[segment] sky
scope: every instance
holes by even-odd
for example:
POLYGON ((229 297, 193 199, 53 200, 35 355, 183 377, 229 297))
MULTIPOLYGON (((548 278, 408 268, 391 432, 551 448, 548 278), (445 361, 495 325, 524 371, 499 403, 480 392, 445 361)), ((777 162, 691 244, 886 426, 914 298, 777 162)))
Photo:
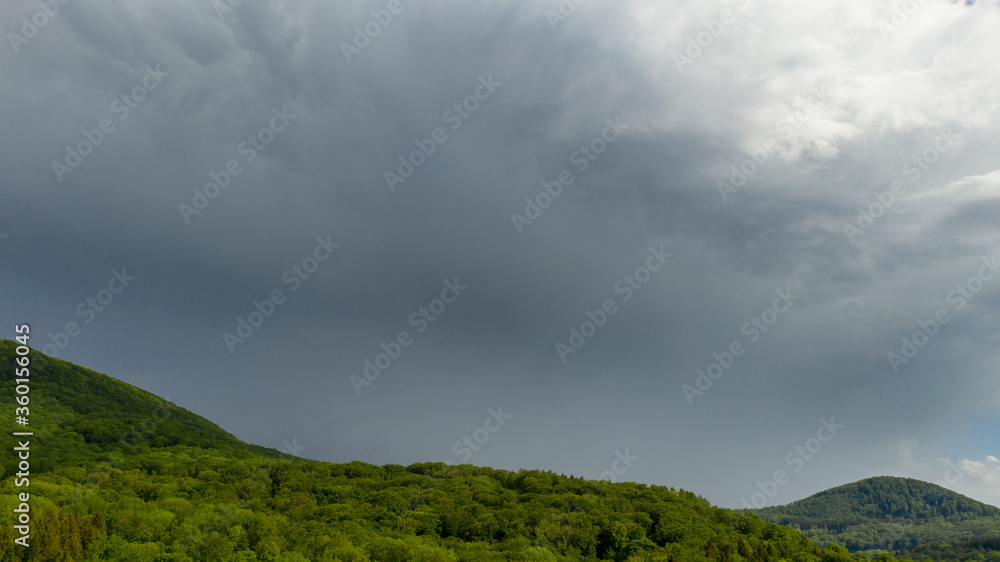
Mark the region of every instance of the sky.
POLYGON ((245 441, 324 461, 409 464, 429 461, 524 469, 685 488, 723 507, 778 505, 869 476, 890 475, 924 479, 1000 507, 1000 223, 1000 108, 997 3, 747 0, 543 0, 318 2, 21 0, 0 5, 0 313, 8 339, 17 323, 31 324, 33 347, 146 389, 215 422, 245 441))

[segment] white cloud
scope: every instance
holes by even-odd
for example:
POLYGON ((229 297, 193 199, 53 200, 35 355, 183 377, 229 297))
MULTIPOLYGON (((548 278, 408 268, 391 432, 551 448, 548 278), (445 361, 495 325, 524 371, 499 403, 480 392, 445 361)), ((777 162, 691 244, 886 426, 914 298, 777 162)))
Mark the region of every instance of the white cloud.
POLYGON ((1000 507, 1000 459, 992 455, 988 455, 984 460, 978 461, 967 459, 960 460, 956 465, 947 459, 938 459, 953 467, 957 466, 957 472, 953 468, 948 476, 951 484, 951 488, 957 492, 983 502, 1000 507))

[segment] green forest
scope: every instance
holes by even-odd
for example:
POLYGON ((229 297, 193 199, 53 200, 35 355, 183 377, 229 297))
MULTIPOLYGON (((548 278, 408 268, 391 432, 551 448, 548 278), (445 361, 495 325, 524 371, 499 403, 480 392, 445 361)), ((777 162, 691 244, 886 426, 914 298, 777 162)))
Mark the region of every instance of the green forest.
MULTIPOLYGON (((902 553, 916 560, 950 561, 954 560, 995 562, 1000 561, 1000 538, 981 538, 967 541, 935 543, 924 544, 909 550, 902 553)), ((992 534, 996 535, 998 530, 994 529, 992 534)))
MULTIPOLYGON (((30 429, 34 432, 29 487, 15 487, 16 457, 4 455, 0 561, 108 560, 113 561, 489 561, 548 560, 830 562, 897 559, 888 553, 856 554, 834 543, 821 548, 793 526, 764 521, 757 514, 718 508, 692 492, 667 487, 598 481, 534 470, 517 472, 439 463, 376 466, 359 462, 337 464, 304 460, 269 449, 243 443, 214 424, 156 396, 102 374, 31 351, 30 429), (17 492, 31 491, 31 548, 15 545, 14 512, 17 492)), ((4 430, 24 430, 13 425, 15 343, 0 339, 0 398, 5 406, 4 430)), ((929 516, 959 517, 975 507, 948 505, 929 516)), ((914 552, 921 560, 933 557, 930 552, 914 552)))

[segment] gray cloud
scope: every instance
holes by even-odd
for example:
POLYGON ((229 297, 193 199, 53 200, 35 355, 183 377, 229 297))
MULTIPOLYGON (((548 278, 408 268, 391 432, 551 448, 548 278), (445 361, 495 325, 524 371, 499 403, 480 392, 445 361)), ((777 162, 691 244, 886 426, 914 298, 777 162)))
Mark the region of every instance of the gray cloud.
MULTIPOLYGON (((783 503, 853 479, 888 473, 938 480, 946 469, 937 458, 968 459, 969 492, 986 501, 996 441, 983 427, 995 426, 1000 390, 995 381, 1000 283, 989 282, 959 311, 948 293, 977 272, 982 257, 997 254, 997 131, 996 6, 929 2, 887 38, 880 28, 893 6, 856 1, 830 8, 792 3, 587 2, 554 28, 546 15, 560 4, 409 2, 348 63, 343 47, 388 4, 244 3, 219 17, 209 1, 158 6, 122 0, 105 4, 69 3, 31 40, 0 55, 3 144, 0 160, 1 312, 13 321, 32 323, 38 348, 76 321, 81 331, 55 354, 149 389, 213 420, 245 440, 279 448, 287 441, 320 460, 404 463, 457 459, 452 446, 482 426, 491 407, 511 416, 468 461, 505 468, 542 468, 598 478, 625 449, 638 458, 622 478, 689 488, 726 507, 736 507, 831 415, 846 428, 778 492, 783 503), (896 374, 886 356, 943 307, 952 319, 896 374), (351 380, 404 330, 414 341, 358 397, 351 380), (564 364, 555 348, 609 298, 619 307, 564 364), (122 267, 137 279, 89 322, 76 310, 122 267), (223 338, 277 289, 286 298, 231 354, 223 338), (512 219, 565 169, 574 180, 519 234, 512 219), (682 392, 736 340, 746 349, 691 405, 682 392), (393 192, 384 177, 439 128, 448 136, 393 192), (53 168, 104 120, 115 127, 60 183, 53 168), (887 210, 854 240, 844 230, 898 179, 906 185, 887 210), (675 60, 725 8, 735 17, 680 71, 675 60), (661 245, 672 257, 627 299, 621 284, 661 245), (957 140, 914 178, 902 166, 934 145, 940 127, 952 130, 957 140), (802 296, 757 338, 749 328, 785 288, 802 296), (194 216, 181 213, 232 160, 241 170, 194 216), (420 315, 455 277, 469 288, 421 330, 420 315), (617 117, 622 133, 582 169, 578 155, 617 117), (141 87, 151 67, 167 76, 124 116, 114 102, 141 87), (285 274, 313 254, 319 236, 342 244, 312 272, 285 274), (454 127, 456 110, 489 77, 500 84, 454 127), (718 185, 745 164, 746 182, 722 199, 718 185), (294 116, 283 129, 261 133, 282 110, 294 116)), ((38 8, 22 2, 0 8, 5 36, 38 8)))

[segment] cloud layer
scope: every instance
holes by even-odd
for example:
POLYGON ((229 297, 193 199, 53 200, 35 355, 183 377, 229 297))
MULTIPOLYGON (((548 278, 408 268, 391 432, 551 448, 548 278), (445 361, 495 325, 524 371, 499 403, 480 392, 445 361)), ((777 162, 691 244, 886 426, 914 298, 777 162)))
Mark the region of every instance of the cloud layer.
POLYGON ((780 468, 792 478, 769 503, 781 503, 878 473, 943 479, 942 458, 962 458, 962 492, 997 504, 998 350, 1000 168, 997 163, 1000 70, 995 63, 1000 8, 990 3, 848 1, 824 7, 783 0, 694 3, 683 1, 493 2, 251 3, 187 1, 163 5, 121 0, 102 4, 69 1, 51 16, 29 1, 0 7, 6 49, 0 57, 0 116, 6 133, 0 158, 0 313, 11 321, 32 323, 36 346, 166 396, 247 440, 323 460, 409 463, 436 460, 601 476, 620 457, 636 458, 618 478, 688 488, 731 508, 780 468), (810 454, 824 419, 844 427, 810 454), (117 292, 116 273, 136 278, 117 292))

